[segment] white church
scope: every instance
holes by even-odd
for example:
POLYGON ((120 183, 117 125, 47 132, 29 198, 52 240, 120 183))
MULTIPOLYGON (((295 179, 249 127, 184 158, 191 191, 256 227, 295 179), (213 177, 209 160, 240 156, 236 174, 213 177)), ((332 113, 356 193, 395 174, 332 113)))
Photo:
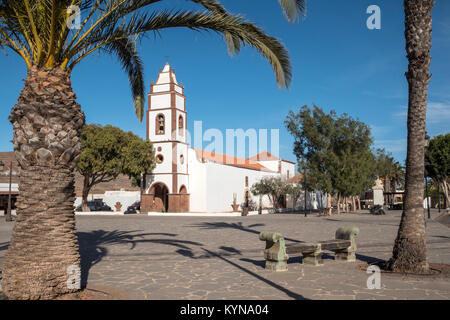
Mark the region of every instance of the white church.
POLYGON ((154 145, 157 163, 153 173, 144 177, 144 188, 142 196, 141 212, 231 212, 234 196, 237 204, 243 203, 247 197, 252 200, 259 206, 271 207, 267 196, 261 198, 253 196, 250 191, 251 186, 265 176, 277 176, 287 179, 292 178, 295 174, 295 163, 281 159, 267 152, 263 152, 254 156, 244 159, 193 148, 187 144, 187 112, 183 85, 177 81, 174 71, 167 62, 162 71, 160 71, 156 82, 152 82, 148 97, 147 124, 147 137, 154 145))

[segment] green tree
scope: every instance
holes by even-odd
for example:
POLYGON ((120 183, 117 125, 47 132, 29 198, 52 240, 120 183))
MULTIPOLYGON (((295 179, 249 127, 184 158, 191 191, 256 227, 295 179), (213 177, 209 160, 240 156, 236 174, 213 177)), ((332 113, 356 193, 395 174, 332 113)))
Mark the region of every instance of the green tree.
POLYGON ((315 105, 311 109, 306 106, 301 107, 298 113, 290 111, 285 122, 287 129, 294 137, 294 152, 299 160, 304 163, 304 171, 308 175, 307 182, 308 189, 320 190, 326 193, 336 195, 338 199, 338 213, 340 209, 340 203, 342 199, 359 195, 372 186, 374 178, 374 159, 370 147, 372 143, 369 126, 345 114, 339 117, 333 110, 328 115, 315 105))
POLYGON ((408 131, 407 142, 406 170, 405 181, 405 193, 402 216, 398 232, 393 249, 392 257, 387 265, 389 269, 401 272, 428 272, 429 267, 426 254, 426 235, 423 204, 425 143, 426 113, 429 83, 431 76, 429 72, 431 59, 432 9, 434 5, 434 0, 404 0, 406 50, 408 61, 408 71, 405 73, 409 89, 407 131, 408 131))
MULTIPOLYGON (((143 65, 138 53, 136 43, 140 36, 150 32, 158 33, 162 29, 182 27, 198 31, 211 30, 223 35, 231 54, 239 52, 241 46, 247 45, 256 49, 270 63, 280 87, 289 85, 291 78, 291 67, 287 51, 278 40, 265 34, 262 29, 247 21, 242 16, 230 14, 217 0, 191 0, 206 10, 202 12, 184 11, 168 11, 151 5, 158 3, 164 4, 170 1, 142 0, 0 0, 0 49, 7 48, 20 56, 27 65, 28 73, 17 103, 12 109, 10 119, 14 129, 13 141, 15 154, 19 164, 20 190, 17 202, 17 218, 11 241, 2 268, 2 288, 7 297, 17 299, 53 298, 58 295, 78 290, 79 276, 67 274, 68 266, 73 270, 80 270, 80 261, 73 208, 74 196, 74 170, 81 154, 81 130, 86 120, 71 86, 71 73, 77 65, 92 53, 106 53, 116 57, 129 77, 136 115, 140 121, 143 117, 145 91, 143 65), (68 9, 72 4, 81 10, 81 23, 78 29, 73 29, 72 12, 68 9), (73 279, 76 285, 67 285, 68 281, 73 279)), ((304 1, 294 0, 280 0, 284 12, 290 20, 295 20, 304 13, 304 1)))
POLYGON ((82 206, 83 211, 88 211, 87 202, 89 193, 92 188, 99 183, 111 181, 117 178, 119 174, 125 174, 135 181, 140 181, 140 175, 151 172, 155 166, 155 154, 153 146, 150 141, 145 141, 131 132, 125 132, 118 128, 110 125, 102 126, 93 124, 84 126, 81 137, 82 145, 81 157, 77 165, 77 169, 83 177, 82 206))
POLYGON ((450 133, 445 135, 439 135, 430 140, 430 143, 426 151, 425 157, 426 171, 428 176, 433 179, 434 182, 439 185, 439 188, 444 195, 444 204, 446 209, 450 202, 449 194, 450 190, 450 133))
POLYGON ((256 196, 260 196, 267 195, 274 209, 278 209, 280 206, 280 201, 282 197, 289 193, 289 188, 288 184, 284 183, 280 177, 262 177, 260 181, 252 185, 251 190, 252 194, 256 196))

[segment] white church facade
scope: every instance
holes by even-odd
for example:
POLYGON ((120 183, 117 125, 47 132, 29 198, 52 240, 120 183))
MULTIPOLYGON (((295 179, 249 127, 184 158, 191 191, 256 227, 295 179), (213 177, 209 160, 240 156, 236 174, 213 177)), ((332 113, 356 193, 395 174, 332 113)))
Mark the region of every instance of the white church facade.
POLYGON ((142 196, 141 211, 146 212, 164 211, 169 212, 231 212, 234 195, 238 204, 243 203, 247 197, 261 207, 271 207, 267 197, 258 198, 252 195, 250 191, 251 186, 265 176, 276 176, 288 179, 295 175, 295 163, 281 159, 267 152, 263 152, 252 157, 244 159, 193 148, 188 145, 187 136, 187 112, 183 85, 177 81, 174 70, 167 63, 159 73, 157 80, 152 84, 148 96, 148 108, 146 112, 147 122, 147 137, 154 145, 157 164, 153 172, 144 178, 144 188, 142 196))

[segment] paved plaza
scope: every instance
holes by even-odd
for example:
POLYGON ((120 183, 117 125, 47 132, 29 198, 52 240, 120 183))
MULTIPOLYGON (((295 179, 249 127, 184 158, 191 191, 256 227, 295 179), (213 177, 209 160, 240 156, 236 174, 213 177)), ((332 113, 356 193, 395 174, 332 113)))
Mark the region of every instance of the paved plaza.
MULTIPOLYGON (((112 288, 121 292, 129 299, 450 299, 450 278, 441 276, 431 277, 405 277, 381 274, 381 289, 368 289, 366 283, 369 275, 357 268, 360 264, 390 258, 402 211, 390 211, 386 216, 375 216, 364 213, 357 213, 326 217, 311 216, 305 217, 299 214, 275 214, 241 217, 154 217, 142 215, 108 216, 76 216, 82 262, 82 282, 89 288, 112 288), (333 239, 336 229, 342 226, 357 226, 361 230, 357 240, 357 262, 334 262, 332 253, 324 254, 324 265, 317 267, 300 264, 301 259, 297 256, 289 258, 288 271, 272 273, 264 269, 263 250, 266 244, 257 238, 261 231, 276 231, 284 234, 287 244, 302 241, 308 242, 333 239)), ((433 219, 439 215, 433 211, 431 220, 427 221, 428 262, 450 264, 450 227, 433 219)), ((13 224, 0 219, 0 267, 8 246, 13 224)))

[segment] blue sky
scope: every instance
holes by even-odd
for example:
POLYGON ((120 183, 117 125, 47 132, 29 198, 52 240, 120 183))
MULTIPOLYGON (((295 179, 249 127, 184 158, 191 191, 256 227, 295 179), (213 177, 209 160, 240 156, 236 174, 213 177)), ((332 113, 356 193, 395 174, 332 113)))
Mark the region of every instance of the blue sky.
MULTIPOLYGON (((168 59, 178 78, 184 85, 187 98, 188 128, 192 133, 194 120, 203 120, 203 129, 216 128, 224 131, 228 128, 280 129, 280 156, 288 160, 296 161, 292 151, 293 140, 282 124, 289 110, 297 110, 302 105, 314 103, 326 111, 333 109, 340 114, 345 112, 371 126, 376 147, 384 147, 403 163, 406 155, 406 123, 407 85, 404 73, 407 69, 404 35, 403 1, 397 0, 348 0, 344 1, 326 0, 308 0, 308 14, 305 20, 297 24, 290 24, 284 18, 276 0, 260 1, 222 0, 229 11, 241 14, 264 29, 267 33, 282 40, 290 54, 293 70, 293 80, 289 89, 279 89, 269 64, 252 48, 244 48, 238 56, 230 57, 220 36, 214 33, 201 33, 180 29, 164 30, 157 38, 152 35, 143 40, 139 48, 145 67, 145 78, 148 91, 151 79, 156 79, 159 70, 168 59), (374 4, 381 8, 381 30, 368 30, 366 8, 374 4)), ((86 115, 87 123, 111 124, 145 137, 145 119, 141 124, 135 117, 126 75, 113 57, 94 55, 77 66, 72 75, 73 88, 86 115)), ((450 120, 450 20, 450 1, 437 0, 433 12, 432 80, 430 84, 427 129, 430 136, 448 133, 450 120)), ((26 76, 26 66, 13 53, 0 57, 0 151, 11 151, 12 127, 8 120, 10 110, 16 102, 26 76)), ((153 8, 199 8, 183 0, 172 0, 153 8)))

